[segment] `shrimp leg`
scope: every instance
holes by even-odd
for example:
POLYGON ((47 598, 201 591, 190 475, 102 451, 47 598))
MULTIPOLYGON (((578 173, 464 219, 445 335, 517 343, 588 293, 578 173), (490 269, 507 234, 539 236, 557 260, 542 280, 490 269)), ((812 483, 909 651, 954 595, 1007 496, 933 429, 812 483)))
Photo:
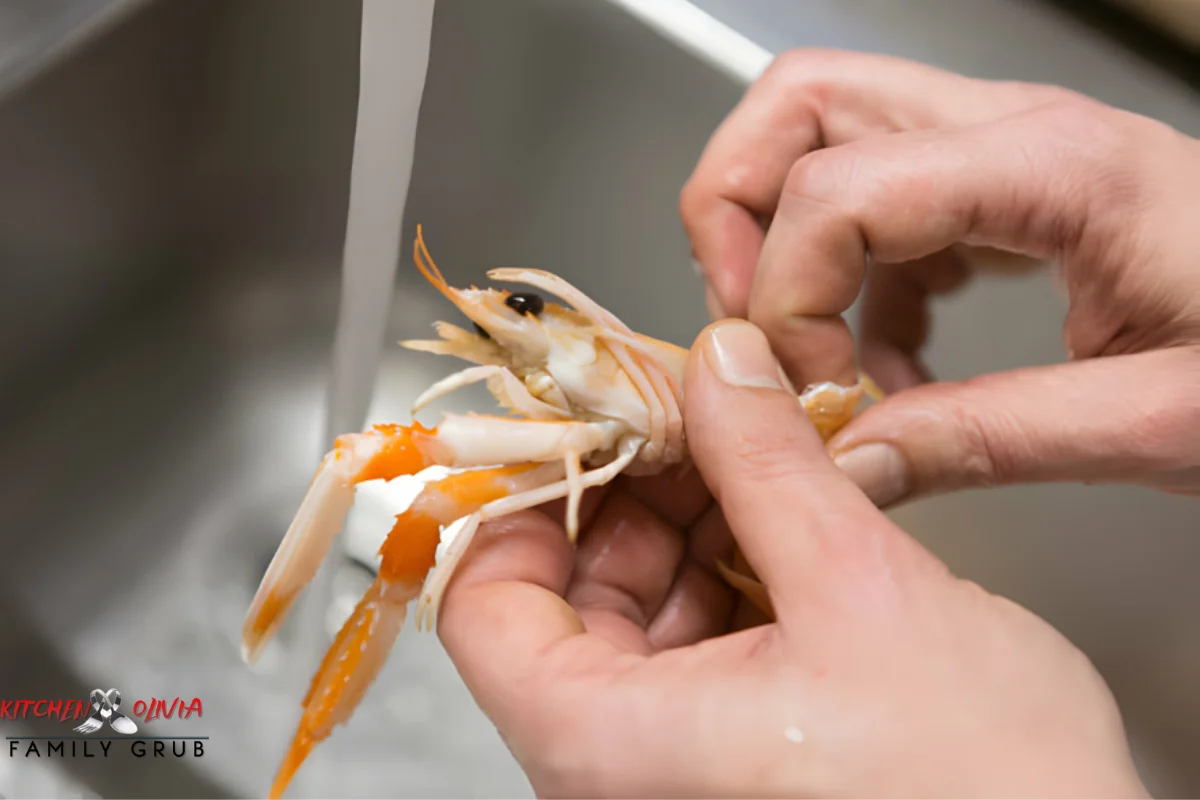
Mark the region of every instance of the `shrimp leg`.
MULTIPOLYGON (((636 458, 644 440, 637 437, 631 437, 620 442, 617 457, 606 465, 574 477, 568 472, 566 479, 522 494, 495 500, 480 507, 474 522, 468 521, 458 533, 446 551, 444 558, 438 558, 435 569, 431 570, 422 590, 417 612, 418 630, 432 630, 436 623, 436 616, 444 593, 462 556, 466 551, 479 524, 484 521, 497 518, 554 500, 581 494, 586 488, 605 485, 614 479, 636 458)), ((565 526, 573 543, 574 537, 570 535, 572 519, 569 515, 565 526)), ((577 514, 574 518, 577 527, 577 514)))
POLYGON ((349 719, 381 668, 405 622, 409 602, 419 593, 427 574, 435 564, 441 526, 472 513, 490 501, 556 482, 562 475, 561 463, 540 465, 532 464, 455 473, 426 486, 408 510, 397 516, 396 522, 380 549, 381 561, 377 576, 335 638, 316 673, 302 705, 304 709, 296 733, 273 784, 270 797, 280 797, 314 746, 331 734, 333 728, 349 719))
POLYGON ((577 541, 579 512, 584 488, 581 469, 580 456, 578 452, 570 451, 564 456, 564 462, 568 484, 568 501, 565 520, 565 529, 569 540, 573 544, 577 541))
POLYGON ((723 579, 733 588, 738 591, 750 602, 771 620, 775 619, 773 607, 765 585, 756 579, 753 571, 746 562, 744 557, 739 550, 735 552, 735 559, 733 567, 729 567, 723 561, 717 560, 718 570, 723 579))
MULTIPOLYGON (((314 746, 329 736, 335 726, 348 720, 377 676, 405 622, 408 602, 419 594, 418 626, 432 630, 444 591, 482 522, 568 496, 574 482, 565 479, 562 461, 459 472, 427 486, 409 509, 400 515, 380 550, 381 563, 375 580, 341 629, 312 681, 298 729, 271 790, 271 798, 279 798, 314 746), (441 526, 463 519, 463 526, 439 559, 438 550, 441 526)), ((580 475, 578 481, 583 488, 611 482, 636 456, 643 439, 633 437, 620 443, 617 458, 604 466, 580 475)))

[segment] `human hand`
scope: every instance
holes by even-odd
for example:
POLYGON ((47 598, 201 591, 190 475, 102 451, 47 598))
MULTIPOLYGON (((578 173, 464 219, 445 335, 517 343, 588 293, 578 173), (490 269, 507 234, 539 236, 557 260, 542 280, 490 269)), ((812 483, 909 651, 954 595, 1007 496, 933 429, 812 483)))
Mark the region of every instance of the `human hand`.
POLYGON ((515 515, 486 525, 455 575, 439 617, 441 639, 480 706, 496 725, 539 796, 1122 796, 1144 795, 1127 750, 1118 710, 1106 686, 1082 653, 1029 611, 952 576, 938 560, 887 519, 830 460, 794 395, 779 386, 779 368, 761 332, 746 322, 728 321, 706 329, 691 352, 685 388, 687 439, 700 474, 629 480, 587 500, 579 549, 573 551, 558 523, 539 511, 515 515), (768 587, 778 622, 745 628, 735 619, 734 596, 713 568, 734 546, 730 528, 751 566, 768 587), (721 506, 712 505, 698 478, 702 477, 721 506))
POLYGON ((1130 482, 1182 493, 1200 493, 1200 234, 1195 223, 1200 182, 1200 143, 1154 121, 1108 107, 1057 87, 975 80, 893 58, 826 51, 795 51, 776 60, 715 134, 681 197, 681 212, 707 280, 713 314, 748 317, 765 331, 796 386, 827 380, 855 382, 855 349, 842 315, 862 290, 861 367, 894 396, 870 409, 828 443, 838 462, 881 507, 935 490, 1036 481, 1130 482), (956 383, 930 383, 918 356, 928 334, 928 299, 963 285, 974 262, 985 268, 1029 266, 1045 259, 1058 262, 1070 302, 1063 335, 1070 363, 1004 372, 956 383))

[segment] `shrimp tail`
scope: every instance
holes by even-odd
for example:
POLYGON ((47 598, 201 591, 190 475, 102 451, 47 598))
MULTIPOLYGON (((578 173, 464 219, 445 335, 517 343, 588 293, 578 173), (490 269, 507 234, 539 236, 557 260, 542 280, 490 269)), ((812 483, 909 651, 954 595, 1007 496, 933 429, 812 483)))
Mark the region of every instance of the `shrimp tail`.
POLYGON ((336 726, 348 721, 382 668, 406 620, 408 604, 420 591, 420 584, 408 585, 396 584, 378 576, 339 632, 315 676, 303 704, 304 710, 296 733, 271 787, 270 798, 280 798, 314 747, 328 737, 336 726))
POLYGON ((380 424, 366 433, 339 437, 333 450, 325 455, 293 520, 265 574, 245 618, 242 635, 242 656, 247 663, 254 663, 285 619, 299 594, 315 575, 341 529, 354 499, 355 486, 362 481, 416 473, 433 463, 414 442, 414 435, 432 436, 437 432, 415 424, 411 427, 380 424))
MULTIPOLYGON (((384 664, 406 620, 408 604, 420 593, 425 577, 435 565, 440 529, 439 519, 413 507, 396 517, 396 522, 380 549, 382 560, 378 575, 338 633, 313 679, 302 705, 304 710, 293 740, 274 781, 271 798, 280 797, 315 746, 328 737, 336 726, 349 720, 384 664)), ((427 486, 424 491, 437 496, 444 480, 427 486)))

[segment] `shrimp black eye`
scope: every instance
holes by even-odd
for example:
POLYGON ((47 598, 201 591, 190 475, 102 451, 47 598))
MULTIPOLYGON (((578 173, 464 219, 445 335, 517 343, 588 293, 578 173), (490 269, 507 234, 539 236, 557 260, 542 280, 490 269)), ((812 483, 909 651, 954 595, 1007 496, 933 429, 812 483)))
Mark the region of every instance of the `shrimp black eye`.
POLYGON ((477 323, 473 323, 474 328, 478 335, 485 339, 491 339, 490 334, 482 327, 477 323))
POLYGON ((515 311, 523 315, 531 315, 535 317, 539 316, 544 309, 544 301, 542 297, 535 293, 530 292, 526 293, 515 293, 508 296, 505 301, 506 305, 515 311))

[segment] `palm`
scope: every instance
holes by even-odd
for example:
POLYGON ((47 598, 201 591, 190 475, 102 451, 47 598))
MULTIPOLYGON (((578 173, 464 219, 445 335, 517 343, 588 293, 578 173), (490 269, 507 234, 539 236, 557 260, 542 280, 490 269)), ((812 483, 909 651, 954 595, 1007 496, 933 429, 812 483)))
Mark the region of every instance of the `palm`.
MULTIPOLYGON (((487 659, 459 658, 455 661, 469 686, 496 682, 504 687, 503 696, 480 700, 485 712, 494 716, 512 703, 520 703, 519 719, 539 730, 509 731, 509 741, 554 740, 568 730, 602 732, 604 717, 632 718, 646 713, 666 722, 675 735, 700 734, 684 750, 694 754, 714 748, 724 735, 709 724, 729 702, 724 691, 709 692, 745 669, 761 635, 722 636, 766 620, 721 579, 715 562, 730 559, 734 545, 730 530, 695 468, 644 478, 623 478, 583 497, 579 545, 572 549, 562 528, 562 502, 500 519, 482 529, 446 595, 440 629, 449 650, 460 654, 502 634, 504 648, 488 647, 487 659), (547 720, 557 720, 565 710, 576 724, 543 730, 547 720), (672 685, 684 692, 663 691, 672 685)), ((536 755, 514 751, 539 791, 557 792, 557 770, 536 755)), ((640 752, 654 744, 628 730, 641 744, 595 741, 582 749, 601 748, 614 754, 640 752)), ((652 777, 631 766, 622 779, 636 786, 652 777)), ((766 682, 756 680, 750 690, 765 690, 766 682)))
MULTIPOLYGON (((665 653, 765 621, 761 614, 727 585, 716 570, 716 561, 730 559, 734 542, 729 528, 694 467, 645 478, 622 478, 611 485, 585 495, 581 508, 581 533, 578 546, 572 549, 562 529, 562 502, 549 504, 540 510, 510 515, 483 527, 447 592, 439 627, 448 649, 455 653, 503 633, 506 652, 513 652, 513 674, 504 676, 518 697, 521 685, 541 684, 568 675, 595 677, 629 668, 657 670, 663 660, 674 664, 688 653, 665 653), (532 651, 539 653, 534 670, 515 668, 532 651)), ((458 664, 469 686, 477 670, 486 670, 494 681, 509 665, 493 656, 486 661, 458 664)))
MULTIPOLYGON (((734 546, 730 530, 695 469, 676 469, 655 477, 623 479, 586 499, 580 543, 575 551, 572 574, 562 597, 578 614, 588 635, 604 640, 616 650, 644 656, 695 643, 762 620, 722 579, 716 569, 717 560, 729 561, 734 546)), ((562 518, 560 506, 546 507, 548 534, 562 536, 557 520, 562 518)))

